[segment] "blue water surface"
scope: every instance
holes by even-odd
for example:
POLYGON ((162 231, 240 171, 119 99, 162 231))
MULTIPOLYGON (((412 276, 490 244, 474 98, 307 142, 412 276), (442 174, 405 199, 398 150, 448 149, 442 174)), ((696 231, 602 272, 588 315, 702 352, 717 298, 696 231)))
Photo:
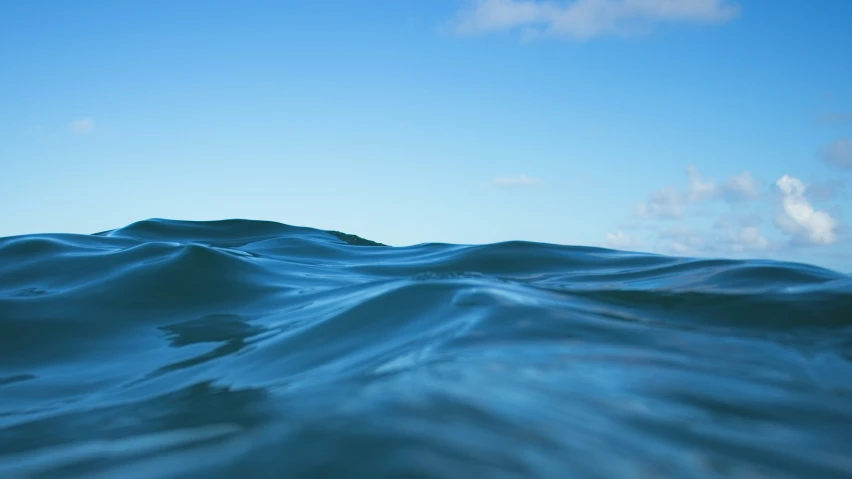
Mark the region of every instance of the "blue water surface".
POLYGON ((352 235, 257 221, 196 222, 149 220, 95 235, 46 234, 0 238, 0 477, 5 478, 626 478, 852 478, 852 277, 829 270, 793 263, 679 258, 592 248, 518 242, 483 245, 426 244, 391 248, 352 235))

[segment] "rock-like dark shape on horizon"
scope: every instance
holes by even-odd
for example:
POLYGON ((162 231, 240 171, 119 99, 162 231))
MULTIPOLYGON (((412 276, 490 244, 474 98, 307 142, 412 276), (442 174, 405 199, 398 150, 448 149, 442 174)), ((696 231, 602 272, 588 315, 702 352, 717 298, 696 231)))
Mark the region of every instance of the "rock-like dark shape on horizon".
POLYGON ((356 235, 344 233, 343 232, 327 230, 326 232, 333 235, 351 245, 362 246, 388 246, 388 245, 365 239, 356 235))

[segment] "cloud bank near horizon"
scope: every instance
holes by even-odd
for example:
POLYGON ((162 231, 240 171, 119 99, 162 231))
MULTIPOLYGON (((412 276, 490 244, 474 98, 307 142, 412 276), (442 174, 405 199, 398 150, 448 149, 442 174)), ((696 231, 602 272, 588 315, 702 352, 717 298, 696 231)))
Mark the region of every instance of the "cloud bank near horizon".
POLYGON ((588 39, 600 36, 626 36, 649 31, 658 24, 667 23, 697 24, 704 25, 725 23, 739 14, 739 6, 728 0, 585 0, 563 1, 515 0, 475 0, 459 13, 453 24, 454 32, 464 35, 476 35, 518 29, 523 30, 526 36, 542 36, 575 39, 588 39))
POLYGON ((705 177, 693 165, 686 169, 687 184, 685 188, 669 186, 650 193, 646 199, 636 205, 634 216, 639 222, 626 225, 606 235, 601 245, 616 249, 639 249, 677 255, 714 256, 736 255, 745 253, 769 255, 804 247, 824 247, 848 241, 837 215, 813 205, 812 199, 835 200, 843 189, 833 181, 808 185, 799 178, 785 174, 768 188, 748 171, 729 176, 723 181, 705 177))

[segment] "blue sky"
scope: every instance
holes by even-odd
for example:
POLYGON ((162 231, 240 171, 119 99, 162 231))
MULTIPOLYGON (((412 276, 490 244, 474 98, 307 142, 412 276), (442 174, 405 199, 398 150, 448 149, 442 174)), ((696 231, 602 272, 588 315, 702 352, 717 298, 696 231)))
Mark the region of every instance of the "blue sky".
POLYGON ((240 217, 341 230, 398 246, 426 242, 484 243, 514 239, 610 247, 683 255, 789 259, 852 272, 852 184, 852 2, 845 0, 586 0, 545 2, 513 0, 261 1, 34 1, 0 2, 0 169, 1 236, 47 232, 91 233, 151 217, 200 220, 240 217))

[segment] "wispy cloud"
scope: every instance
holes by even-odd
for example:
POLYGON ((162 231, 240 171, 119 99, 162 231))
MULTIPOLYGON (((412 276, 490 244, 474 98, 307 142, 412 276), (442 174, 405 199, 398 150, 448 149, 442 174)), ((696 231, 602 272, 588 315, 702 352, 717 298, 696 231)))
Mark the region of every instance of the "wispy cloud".
POLYGON ((793 236, 795 240, 816 245, 834 244, 837 240, 836 228, 838 222, 825 211, 816 211, 805 196, 806 188, 803 182, 797 178, 786 175, 775 182, 777 187, 782 196, 780 207, 775 219, 775 225, 783 232, 793 236))
POLYGON ((691 255, 695 256, 714 255, 737 254, 749 252, 764 252, 778 248, 761 231, 758 226, 733 226, 729 221, 720 219, 715 222, 711 230, 698 229, 679 224, 661 232, 656 236, 657 251, 679 255, 691 255))
POLYGON ((819 151, 819 156, 828 164, 839 168, 852 169, 852 139, 842 138, 821 147, 819 151))
POLYGON ((621 231, 617 231, 614 233, 608 233, 605 238, 604 245, 607 248, 622 250, 637 250, 643 248, 643 242, 637 237, 632 235, 626 234, 621 231))
POLYGON ((809 197, 818 200, 829 201, 843 196, 848 190, 848 180, 843 177, 838 178, 832 178, 827 180, 810 182, 807 186, 807 192, 809 197))
POLYGON ((761 234, 760 230, 755 226, 747 226, 737 230, 729 231, 728 235, 730 248, 731 252, 739 252, 759 250, 766 250, 770 245, 769 240, 761 234))
POLYGON ((699 231, 681 224, 679 224, 659 233, 657 237, 658 242, 662 242, 661 248, 667 252, 679 255, 686 254, 693 254, 693 255, 710 252, 714 249, 708 233, 699 231))
POLYGON ((637 205, 635 213, 637 217, 646 218, 675 219, 683 217, 687 209, 691 205, 718 200, 722 200, 733 203, 751 200, 760 196, 761 182, 753 177, 749 171, 728 177, 724 183, 720 184, 715 179, 703 177, 693 165, 686 169, 689 182, 687 190, 683 193, 674 187, 669 187, 651 193, 647 200, 637 205))
POLYGON ((582 0, 560 1, 518 0, 475 0, 469 7, 460 12, 454 26, 459 34, 477 34, 516 29, 524 29, 528 35, 539 35, 583 39, 604 35, 627 35, 646 31, 656 24, 665 22, 676 23, 712 24, 725 22, 738 14, 739 8, 729 0, 582 0))
POLYGON ((753 199, 759 196, 762 185, 760 181, 754 178, 748 170, 738 175, 733 175, 727 178, 723 187, 722 193, 724 198, 728 201, 743 201, 753 199))
POLYGON ((650 218, 673 219, 682 217, 684 213, 684 205, 683 199, 676 189, 670 187, 656 191, 650 194, 647 200, 636 206, 636 216, 643 218, 650 218))
POLYGON ((95 130, 95 121, 91 118, 86 118, 82 119, 77 119, 70 122, 69 127, 74 134, 80 135, 90 133, 95 130))
POLYGON ((818 117, 818 122, 824 124, 839 124, 852 123, 852 113, 831 113, 827 114, 824 114, 818 117))
POLYGON ((719 199, 723 199, 730 202, 738 202, 756 198, 760 195, 761 183, 748 171, 728 177, 723 184, 717 184, 716 180, 703 178, 694 166, 687 167, 687 173, 690 181, 688 195, 688 201, 697 203, 719 199))
POLYGON ((498 177, 493 180, 493 185, 504 188, 521 187, 531 187, 539 185, 541 182, 540 178, 530 177, 524 174, 516 176, 502 177, 498 177))
POLYGON ((686 169, 689 180, 689 185, 688 196, 689 201, 696 203, 714 199, 718 196, 720 189, 714 180, 703 178, 695 166, 690 166, 686 169))

